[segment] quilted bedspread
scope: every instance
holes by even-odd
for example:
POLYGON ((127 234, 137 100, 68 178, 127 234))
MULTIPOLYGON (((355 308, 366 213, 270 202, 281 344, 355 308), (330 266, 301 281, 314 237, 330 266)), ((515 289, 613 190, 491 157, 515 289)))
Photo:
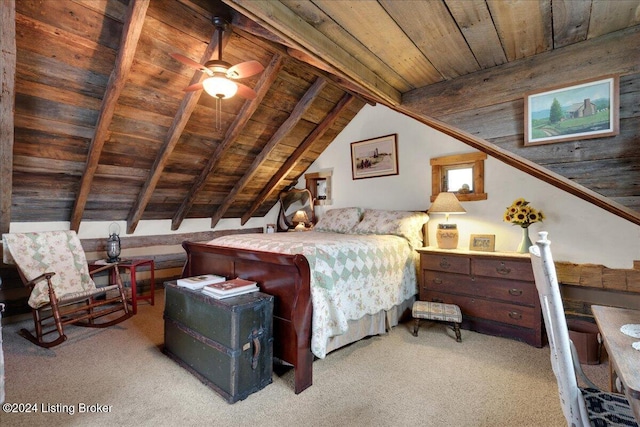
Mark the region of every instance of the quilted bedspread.
POLYGON ((348 320, 356 320, 366 315, 389 309, 417 293, 416 264, 416 253, 405 238, 389 235, 358 235, 309 231, 268 234, 245 234, 220 237, 209 242, 214 245, 290 254, 302 254, 308 259, 311 272, 311 291, 313 310, 311 351, 319 358, 325 358, 328 338, 347 332, 348 320))

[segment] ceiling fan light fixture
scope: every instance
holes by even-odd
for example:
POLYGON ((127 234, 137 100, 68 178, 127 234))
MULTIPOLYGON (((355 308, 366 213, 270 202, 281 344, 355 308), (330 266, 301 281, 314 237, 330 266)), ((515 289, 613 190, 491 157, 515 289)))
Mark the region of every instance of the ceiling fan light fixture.
POLYGON ((206 92, 213 97, 221 99, 225 99, 233 97, 236 93, 238 89, 237 85, 233 82, 223 77, 217 76, 207 78, 203 82, 203 87, 206 92))

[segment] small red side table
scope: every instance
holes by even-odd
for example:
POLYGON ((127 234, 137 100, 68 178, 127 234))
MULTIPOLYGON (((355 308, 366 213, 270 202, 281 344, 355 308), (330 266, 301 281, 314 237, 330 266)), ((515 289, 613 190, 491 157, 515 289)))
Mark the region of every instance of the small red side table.
MULTIPOLYGON (((118 262, 118 267, 124 269, 129 270, 131 286, 131 299, 132 313, 137 315, 137 306, 138 300, 148 300, 153 307, 155 300, 155 264, 153 259, 126 259, 118 262), (136 280, 136 271, 139 266, 143 266, 148 264, 150 268, 150 294, 142 295, 138 295, 136 280)), ((106 263, 102 261, 100 262, 94 262, 89 264, 89 269, 102 266, 106 263)), ((111 270, 111 283, 115 283, 115 271, 111 270)))
POLYGON ((131 285, 131 302, 133 314, 137 314, 137 300, 148 300, 152 306, 154 305, 155 285, 155 277, 154 273, 155 267, 154 259, 129 259, 118 262, 118 268, 128 269, 130 273, 131 285), (150 294, 137 296, 136 275, 136 270, 138 266, 149 265, 150 269, 150 294))

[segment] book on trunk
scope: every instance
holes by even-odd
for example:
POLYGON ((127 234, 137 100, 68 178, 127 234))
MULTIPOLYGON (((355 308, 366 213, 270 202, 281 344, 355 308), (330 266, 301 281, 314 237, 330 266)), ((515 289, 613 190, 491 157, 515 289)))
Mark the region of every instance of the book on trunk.
POLYGON ((255 281, 248 280, 239 278, 235 278, 221 282, 206 285, 202 288, 202 292, 208 295, 218 299, 230 297, 252 292, 260 290, 255 281))
POLYGON ((181 287, 185 287, 193 290, 202 289, 204 286, 217 283, 223 282, 227 279, 225 277, 211 274, 205 274, 207 275, 202 275, 184 278, 178 279, 176 284, 181 287))

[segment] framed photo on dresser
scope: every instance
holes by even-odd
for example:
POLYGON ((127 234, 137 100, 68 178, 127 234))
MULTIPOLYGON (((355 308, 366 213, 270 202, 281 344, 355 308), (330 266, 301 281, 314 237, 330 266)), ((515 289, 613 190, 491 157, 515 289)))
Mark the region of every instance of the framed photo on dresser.
POLYGON ((472 234, 470 237, 470 243, 469 250, 478 251, 490 252, 494 252, 495 248, 495 235, 483 234, 472 234))

